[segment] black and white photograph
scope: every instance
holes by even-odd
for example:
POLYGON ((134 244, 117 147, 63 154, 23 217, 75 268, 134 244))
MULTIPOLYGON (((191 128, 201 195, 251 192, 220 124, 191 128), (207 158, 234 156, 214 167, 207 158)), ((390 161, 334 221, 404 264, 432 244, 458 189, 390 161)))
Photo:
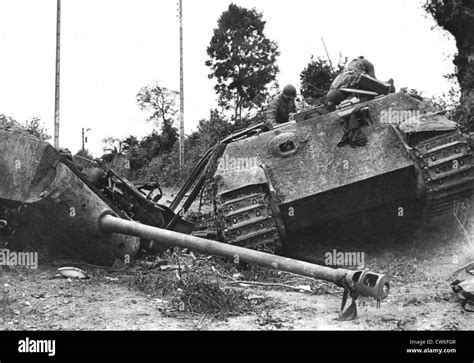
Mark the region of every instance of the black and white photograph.
MULTIPOLYGON (((63 0, 0 0, 0 332, 10 339, 0 350, 0 362, 9 362, 6 351, 24 358, 69 358, 61 333, 127 332, 132 339, 137 331, 191 333, 189 340, 220 332, 250 332, 264 338, 281 331, 294 340, 302 330, 311 337, 337 332, 356 337, 368 332, 404 334, 393 353, 405 359, 445 359, 467 357, 472 362, 474 352, 449 334, 474 331, 474 1, 470 0, 63 0)), ((373 342, 357 349, 383 349, 373 342)))

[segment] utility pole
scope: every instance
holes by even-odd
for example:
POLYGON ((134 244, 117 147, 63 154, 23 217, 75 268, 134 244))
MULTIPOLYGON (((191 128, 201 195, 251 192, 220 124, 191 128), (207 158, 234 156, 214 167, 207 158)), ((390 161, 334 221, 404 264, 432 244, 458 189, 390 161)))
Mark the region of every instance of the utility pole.
POLYGON ((184 171, 184 76, 183 53, 183 11, 182 0, 179 0, 179 26, 180 30, 179 34, 180 50, 180 127, 179 150, 179 166, 181 175, 184 171))
POLYGON ((86 138, 85 133, 91 130, 90 128, 84 129, 83 127, 82 129, 82 157, 85 157, 85 143, 87 143, 87 136, 86 138))
POLYGON ((57 13, 56 36, 56 62, 55 85, 55 102, 54 125, 54 146, 59 149, 59 134, 60 112, 60 40, 61 18, 61 0, 57 0, 57 13))

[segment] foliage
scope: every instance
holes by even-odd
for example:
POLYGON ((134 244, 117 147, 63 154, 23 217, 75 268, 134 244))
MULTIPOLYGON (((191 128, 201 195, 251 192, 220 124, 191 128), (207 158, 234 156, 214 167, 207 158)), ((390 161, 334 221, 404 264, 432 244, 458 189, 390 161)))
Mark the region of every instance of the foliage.
POLYGON ((178 167, 179 163, 179 145, 175 144, 170 152, 160 154, 152 159, 147 165, 143 173, 145 180, 151 180, 158 181, 164 185, 178 187, 190 173, 199 160, 208 148, 207 140, 193 140, 190 136, 185 139, 184 151, 185 149, 184 160, 185 164, 182 176, 178 167))
POLYGON ((39 117, 33 117, 27 120, 23 124, 14 119, 13 117, 4 115, 5 114, 0 114, 0 124, 16 129, 23 131, 43 141, 46 141, 52 138, 48 133, 48 130, 44 126, 39 117))
POLYGON ((48 133, 48 131, 44 126, 39 117, 34 117, 30 119, 25 121, 25 128, 24 126, 25 131, 29 133, 35 137, 43 141, 47 141, 47 140, 51 139, 51 137, 48 133))
POLYGON ((84 149, 84 151, 81 149, 79 149, 76 153, 75 155, 83 157, 88 159, 93 160, 94 158, 92 154, 88 149, 84 149))
POLYGON ((178 92, 170 90, 168 88, 161 86, 158 81, 154 81, 152 84, 141 88, 137 95, 137 102, 141 110, 146 111, 150 111, 153 113, 148 117, 147 121, 152 121, 156 127, 159 127, 160 123, 165 124, 173 123, 175 117, 177 113, 176 104, 176 99, 178 92))
POLYGON ((243 118, 239 123, 232 122, 224 115, 217 110, 211 110, 209 119, 204 119, 200 120, 196 131, 186 137, 184 147, 185 151, 184 158, 185 164, 182 176, 177 166, 179 163, 179 156, 178 143, 175 143, 170 151, 164 151, 157 147, 156 140, 160 139, 156 133, 146 136, 136 144, 130 144, 129 153, 130 163, 132 171, 132 178, 158 181, 165 186, 179 186, 190 173, 195 166, 208 149, 227 136, 251 124, 257 123, 263 116, 260 114, 252 118, 243 118))
POLYGON ((237 289, 221 287, 221 285, 217 279, 206 271, 200 268, 198 272, 186 271, 180 271, 178 275, 183 276, 178 278, 175 271, 170 272, 164 271, 143 270, 138 269, 135 272, 129 284, 130 287, 141 292, 154 297, 165 298, 171 300, 166 304, 165 314, 204 314, 213 318, 220 319, 224 319, 230 316, 234 316, 250 312, 252 307, 251 301, 247 298, 248 294, 241 289, 237 289))
POLYGON ((224 318, 250 312, 251 303, 243 289, 221 288, 219 282, 212 278, 205 276, 200 272, 192 272, 185 275, 181 282, 181 293, 172 300, 173 304, 178 311, 181 310, 192 313, 207 314, 217 318, 224 318))
POLYGON ((19 123, 13 118, 11 116, 7 116, 3 114, 0 114, 0 126, 7 128, 23 129, 23 126, 19 123))
POLYGON ((451 81, 452 84, 450 88, 447 93, 444 93, 440 96, 433 98, 433 102, 434 106, 438 108, 447 112, 446 114, 448 117, 450 119, 457 122, 462 123, 464 119, 464 112, 463 108, 460 103, 460 93, 459 86, 457 86, 455 82, 456 76, 455 74, 446 74, 444 77, 451 81))
POLYGON ((178 134, 173 126, 177 118, 176 100, 178 93, 168 89, 156 82, 142 88, 137 95, 137 103, 140 109, 151 112, 147 120, 153 122, 154 128, 152 133, 140 140, 128 138, 121 140, 111 138, 104 140, 106 149, 113 153, 124 153, 123 144, 127 145, 132 180, 142 179, 158 181, 166 186, 177 186, 187 177, 206 151, 216 143, 235 131, 260 122, 264 119, 263 107, 268 95, 277 84, 275 80, 278 69, 275 63, 279 54, 276 43, 266 38, 263 32, 265 24, 260 13, 254 9, 250 10, 231 4, 226 12, 221 15, 207 51, 210 59, 205 64, 211 68, 210 78, 217 78, 215 89, 218 95, 220 110, 211 110, 209 118, 200 120, 196 131, 187 136, 184 141, 185 153, 184 157, 185 165, 182 175, 178 167, 179 159, 178 134), (232 116, 225 116, 228 110, 234 111, 232 116), (250 110, 255 111, 251 117, 250 110))
POLYGON ((319 99, 325 95, 329 89, 331 84, 334 79, 344 68, 347 62, 347 57, 344 58, 341 56, 335 69, 333 69, 328 60, 318 57, 311 56, 311 60, 310 61, 300 74, 301 87, 300 91, 302 96, 305 98, 319 99))
POLYGON ((263 15, 254 9, 250 10, 231 4, 226 12, 221 15, 207 51, 209 59, 205 64, 211 68, 210 78, 217 78, 215 89, 218 95, 220 110, 211 110, 209 118, 200 120, 196 131, 187 136, 184 141, 185 153, 184 157, 185 165, 181 174, 178 167, 179 159, 178 132, 173 126, 177 118, 177 92, 168 89, 156 81, 140 89, 136 97, 138 106, 141 110, 150 112, 147 121, 153 122, 154 128, 153 132, 140 140, 132 136, 121 140, 110 137, 103 140, 104 150, 110 153, 102 157, 113 159, 114 155, 126 153, 130 163, 131 172, 129 177, 133 180, 155 180, 166 186, 178 186, 188 175, 208 149, 233 132, 264 120, 263 106, 269 94, 277 84, 275 80, 279 68, 274 64, 279 54, 276 43, 266 38, 264 34, 265 21, 261 20, 263 15), (227 110, 233 110, 233 116, 229 117, 224 114, 227 110), (251 117, 250 110, 256 111, 251 117))
POLYGON ((189 136, 189 139, 191 146, 197 148, 202 153, 203 153, 217 142, 225 137, 232 132, 235 126, 216 110, 211 111, 209 120, 204 119, 200 120, 196 131, 189 136))
POLYGON ((156 80, 153 84, 143 87, 137 95, 137 103, 141 110, 147 111, 151 111, 151 114, 147 120, 153 122, 155 128, 161 130, 158 141, 160 150, 162 151, 169 152, 172 148, 174 144, 178 139, 178 133, 175 127, 173 127, 177 113, 176 100, 178 93, 160 85, 156 80))
POLYGON ((449 32, 455 37, 458 50, 458 54, 454 57, 453 62, 456 66, 456 77, 459 83, 461 91, 459 103, 454 114, 454 118, 467 129, 474 130, 474 113, 472 87, 474 76, 474 69, 472 65, 471 59, 474 46, 474 3, 472 0, 426 0, 424 4, 425 11, 433 17, 438 25, 449 32))
POLYGON ((102 140, 102 144, 103 144, 102 148, 104 152, 112 154, 119 154, 123 152, 124 146, 124 141, 120 140, 119 138, 115 138, 110 136, 103 139, 102 140))
POLYGON ((144 175, 145 179, 148 180, 158 181, 164 185, 169 186, 173 186, 178 181, 180 181, 180 174, 178 166, 179 164, 179 147, 177 144, 170 152, 159 155, 153 158, 149 163, 144 175))
POLYGON ((423 5, 424 10, 434 18, 439 25, 454 34, 465 33, 470 33, 466 30, 472 29, 472 19, 462 14, 467 14, 469 10, 473 12, 474 8, 473 0, 426 0, 423 5))
POLYGON ((209 58, 205 63, 211 70, 209 78, 214 78, 218 81, 214 88, 218 96, 219 106, 226 110, 233 110, 235 120, 241 120, 243 111, 247 111, 263 105, 268 95, 267 85, 274 81, 279 70, 275 63, 279 53, 277 43, 268 39, 264 34, 265 21, 262 20, 262 14, 255 9, 247 9, 231 3, 228 10, 223 13, 218 20, 218 26, 214 30, 213 36, 207 50, 209 58))
POLYGON ((131 135, 123 140, 126 146, 128 152, 128 156, 130 161, 130 168, 133 170, 138 170, 146 166, 148 162, 152 159, 152 157, 158 153, 158 151, 151 152, 146 141, 151 137, 153 137, 158 134, 153 133, 140 141, 136 137, 131 135))
POLYGON ((178 132, 173 126, 177 116, 176 99, 178 93, 160 85, 156 80, 150 85, 141 88, 137 95, 137 103, 140 109, 151 113, 147 120, 153 122, 154 128, 152 133, 139 140, 135 136, 131 135, 123 139, 119 139, 111 137, 103 138, 103 150, 109 154, 103 155, 103 160, 111 163, 115 155, 125 155, 130 162, 130 174, 128 177, 134 180, 147 178, 163 181, 162 172, 166 177, 166 182, 176 180, 176 175, 178 172, 176 167, 177 163, 174 163, 174 153, 177 157, 177 148, 178 132), (159 178, 157 174, 161 174, 159 178))

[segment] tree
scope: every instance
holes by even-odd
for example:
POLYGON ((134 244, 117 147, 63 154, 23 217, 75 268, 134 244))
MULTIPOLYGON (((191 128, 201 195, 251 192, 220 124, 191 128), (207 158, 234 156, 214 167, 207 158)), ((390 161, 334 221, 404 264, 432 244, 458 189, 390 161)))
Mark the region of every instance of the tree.
POLYGON ((450 32, 456 40, 458 52, 453 61, 456 66, 456 74, 461 90, 460 104, 456 112, 460 123, 470 130, 474 130, 474 89, 472 86, 474 82, 474 68, 472 59, 472 55, 474 51, 474 2, 471 0, 427 0, 424 5, 425 10, 435 19, 439 26, 450 32))
POLYGON ((235 120, 241 119, 243 110, 250 110, 263 104, 268 94, 266 85, 274 81, 279 70, 275 63, 279 53, 277 43, 266 38, 263 32, 266 22, 262 20, 262 14, 255 9, 247 9, 231 3, 228 10, 223 13, 218 20, 218 25, 215 29, 207 50, 209 58, 205 63, 211 70, 209 78, 214 78, 218 81, 214 88, 218 96, 219 106, 226 110, 233 109, 235 120))
POLYGON ((311 55, 311 60, 305 68, 300 74, 301 87, 300 91, 302 96, 306 98, 318 99, 324 96, 328 91, 333 80, 344 68, 347 62, 347 58, 340 57, 336 69, 333 69, 326 59, 319 57, 315 58, 311 55))
POLYGON ((77 151, 75 155, 83 157, 88 159, 93 160, 94 158, 92 154, 88 149, 84 149, 84 151, 81 149, 77 151))
POLYGON ((211 110, 209 120, 200 120, 197 129, 197 133, 201 138, 205 138, 209 141, 206 147, 210 147, 217 142, 227 136, 231 133, 233 129, 232 124, 225 118, 226 117, 217 111, 219 110, 211 110))
POLYGON ((161 130, 160 139, 160 150, 162 151, 169 152, 178 138, 178 133, 175 127, 173 126, 177 112, 176 101, 178 93, 160 85, 156 80, 152 85, 146 86, 141 89, 137 95, 137 103, 141 110, 152 111, 151 116, 146 120, 153 122, 155 127, 161 130))
POLYGON ((144 137, 140 142, 140 148, 142 148, 146 153, 150 159, 154 157, 159 155, 161 151, 161 139, 159 134, 154 131, 152 133, 144 137))
POLYGON ((120 141, 123 146, 124 144, 124 149, 130 162, 130 167, 133 171, 137 171, 142 168, 146 167, 148 163, 155 155, 142 145, 146 137, 141 141, 138 140, 136 136, 131 135, 120 141))

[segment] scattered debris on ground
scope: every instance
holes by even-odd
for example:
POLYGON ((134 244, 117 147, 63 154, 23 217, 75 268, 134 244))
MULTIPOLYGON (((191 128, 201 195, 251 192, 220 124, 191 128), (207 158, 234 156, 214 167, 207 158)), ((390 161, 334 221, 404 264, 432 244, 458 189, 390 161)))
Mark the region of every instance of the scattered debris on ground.
MULTIPOLYGON (((47 264, 41 264, 37 270, 8 266, 1 266, 0 285, 0 326, 7 330, 76 330, 118 329, 135 330, 293 330, 474 330, 473 314, 463 308, 460 299, 452 290, 450 284, 454 279, 465 280, 470 276, 466 271, 474 259, 473 252, 462 238, 462 233, 456 230, 447 235, 444 231, 427 235, 416 240, 408 240, 394 244, 387 242, 366 249, 366 268, 386 273, 391 278, 391 293, 378 310, 373 299, 359 298, 357 302, 359 317, 352 321, 337 321, 343 290, 332 284, 289 273, 246 264, 235 264, 230 260, 220 257, 213 257, 178 249, 139 260, 133 265, 95 266, 79 260, 59 259, 47 264), (91 278, 81 279, 54 278, 58 268, 70 266, 83 270, 91 278)), ((320 246, 321 252, 327 250, 326 246, 320 246)))

